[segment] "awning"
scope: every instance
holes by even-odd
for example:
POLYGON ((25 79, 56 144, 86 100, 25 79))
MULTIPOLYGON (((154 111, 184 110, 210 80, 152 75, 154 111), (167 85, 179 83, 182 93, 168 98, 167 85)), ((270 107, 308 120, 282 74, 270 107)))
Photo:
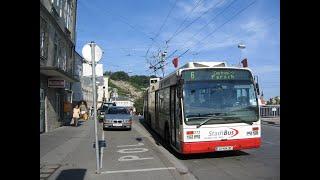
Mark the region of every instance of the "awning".
POLYGON ((40 74, 41 74, 51 77, 59 77, 67 81, 68 82, 79 82, 79 79, 77 79, 69 75, 69 74, 62 70, 56 67, 40 67, 40 74))

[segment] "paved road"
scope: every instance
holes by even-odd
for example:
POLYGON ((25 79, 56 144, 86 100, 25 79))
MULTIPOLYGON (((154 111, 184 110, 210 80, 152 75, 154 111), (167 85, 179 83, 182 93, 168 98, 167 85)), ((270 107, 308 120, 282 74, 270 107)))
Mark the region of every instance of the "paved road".
POLYGON ((103 156, 103 168, 98 179, 118 180, 129 179, 135 179, 139 180, 150 179, 154 180, 161 179, 171 180, 172 179, 193 179, 186 175, 181 174, 176 167, 177 165, 172 163, 169 157, 164 154, 161 149, 162 147, 157 145, 146 130, 140 125, 136 118, 133 123, 133 127, 131 131, 125 130, 111 130, 103 131, 107 143, 107 147, 104 151, 103 156))
MULTIPOLYGON (((136 120, 135 118, 132 131, 104 131, 104 136, 107 141, 107 147, 104 151, 102 174, 98 175, 94 172, 96 167, 95 160, 95 150, 91 147, 94 140, 94 124, 92 120, 77 128, 71 127, 65 127, 42 136, 40 159, 40 169, 50 171, 51 175, 49 179, 93 179, 97 180, 108 179, 116 180, 125 179, 133 179, 142 180, 153 179, 198 179, 203 180, 246 179, 280 179, 280 127, 271 125, 262 125, 262 134, 263 140, 262 147, 258 149, 230 152, 224 152, 186 156, 181 157, 175 153, 171 153, 160 145, 159 142, 157 146, 158 137, 151 131, 147 127, 143 126, 143 121, 136 120)), ((99 135, 102 136, 102 129, 100 125, 99 131, 99 135)), ((40 176, 48 175, 49 172, 43 172, 40 176)))
MULTIPOLYGON (((196 155, 180 156, 169 149, 181 163, 183 163, 194 176, 196 179, 203 180, 211 180, 215 179, 220 180, 238 180, 269 179, 271 180, 280 179, 280 126, 268 125, 262 124, 262 145, 259 149, 255 149, 231 152, 221 152, 196 155)), ((149 130, 150 134, 154 132, 149 130)))

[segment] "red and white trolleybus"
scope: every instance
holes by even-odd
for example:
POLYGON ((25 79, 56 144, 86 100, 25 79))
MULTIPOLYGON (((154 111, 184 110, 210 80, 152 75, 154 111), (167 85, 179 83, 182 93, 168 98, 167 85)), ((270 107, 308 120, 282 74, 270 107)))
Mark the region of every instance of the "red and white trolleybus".
POLYGON ((169 144, 174 149, 178 152, 183 154, 202 153, 218 151, 225 151, 247 149, 260 147, 261 141, 261 130, 258 101, 259 90, 258 85, 250 69, 239 67, 228 67, 225 62, 190 62, 175 71, 162 79, 158 78, 151 78, 149 87, 144 96, 144 118, 146 123, 169 144))

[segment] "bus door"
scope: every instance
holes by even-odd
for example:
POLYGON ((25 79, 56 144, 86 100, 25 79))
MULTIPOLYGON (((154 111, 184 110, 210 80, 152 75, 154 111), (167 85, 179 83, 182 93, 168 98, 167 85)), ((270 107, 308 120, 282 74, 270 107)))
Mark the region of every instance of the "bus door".
POLYGON ((177 147, 178 144, 177 143, 178 138, 176 137, 178 136, 179 122, 177 117, 176 110, 179 107, 176 107, 176 100, 177 102, 176 93, 176 86, 171 86, 170 89, 170 126, 171 144, 176 147, 177 147))

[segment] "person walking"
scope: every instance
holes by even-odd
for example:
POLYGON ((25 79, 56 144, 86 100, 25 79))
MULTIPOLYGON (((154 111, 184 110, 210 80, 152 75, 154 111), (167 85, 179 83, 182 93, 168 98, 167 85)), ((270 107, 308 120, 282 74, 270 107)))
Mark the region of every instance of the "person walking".
POLYGON ((73 124, 76 128, 78 124, 78 120, 80 116, 80 110, 78 105, 76 105, 73 109, 73 116, 71 124, 72 125, 73 124))
POLYGON ((87 120, 87 108, 84 102, 81 102, 80 108, 81 118, 85 120, 87 120))

